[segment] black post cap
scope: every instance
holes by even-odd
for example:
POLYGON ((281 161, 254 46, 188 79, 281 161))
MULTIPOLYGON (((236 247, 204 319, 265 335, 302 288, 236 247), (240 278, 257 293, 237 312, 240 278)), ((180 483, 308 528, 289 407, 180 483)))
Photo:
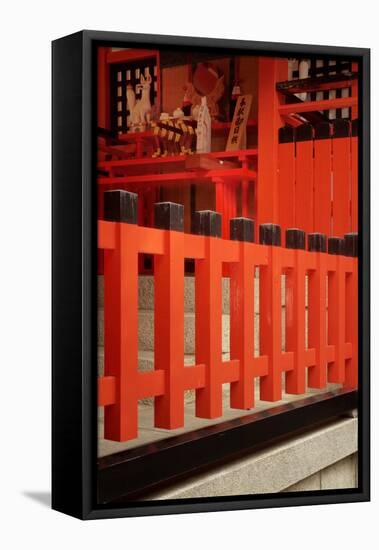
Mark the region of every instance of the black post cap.
POLYGON ((296 141, 298 142, 303 141, 308 141, 313 139, 313 127, 312 125, 308 123, 304 123, 304 124, 299 125, 295 130, 296 141))
POLYGON ((290 143, 294 142, 294 128, 293 128, 289 126, 285 126, 280 128, 279 127, 279 132, 278 136, 279 138, 279 143, 290 143))
POLYGON ((344 237, 345 254, 346 256, 357 257, 358 255, 358 233, 347 233, 344 237))
POLYGON ((184 231, 184 209, 183 205, 171 202, 161 202, 155 204, 154 217, 154 224, 156 228, 160 229, 180 231, 184 231))
POLYGON ((200 235, 217 237, 221 237, 221 214, 217 212, 208 210, 198 211, 194 213, 193 218, 192 229, 193 233, 200 235))
POLYGON ((254 220, 249 218, 241 217, 230 219, 230 239, 233 240, 250 242, 254 242, 254 220))
POLYGON ((331 127, 329 123, 330 122, 321 122, 317 124, 316 124, 314 128, 315 134, 315 139, 326 139, 330 138, 331 134, 331 127))
POLYGON ((281 229, 279 225, 266 223, 267 224, 261 224, 259 228, 259 240, 260 244, 263 244, 275 246, 281 246, 281 229))
POLYGON ((286 247, 292 249, 300 249, 304 250, 305 248, 305 233, 303 230, 295 228, 290 228, 286 230, 286 247))
POLYGON ((358 136, 358 119, 353 119, 351 123, 351 133, 352 137, 354 137, 358 136))
POLYGON ((132 224, 137 224, 138 200, 138 194, 122 190, 111 190, 104 193, 104 220, 109 221, 122 222, 132 224))
POLYGON ((328 240, 328 252, 329 254, 338 255, 343 255, 344 253, 344 239, 339 237, 329 237, 328 240))
POLYGON ((326 252, 327 250, 327 239, 325 234, 314 232, 316 233, 312 233, 308 234, 308 250, 312 252, 326 252))
POLYGON ((350 135, 350 124, 349 120, 345 119, 336 119, 332 122, 333 130, 333 136, 334 138, 343 137, 349 137, 350 135))

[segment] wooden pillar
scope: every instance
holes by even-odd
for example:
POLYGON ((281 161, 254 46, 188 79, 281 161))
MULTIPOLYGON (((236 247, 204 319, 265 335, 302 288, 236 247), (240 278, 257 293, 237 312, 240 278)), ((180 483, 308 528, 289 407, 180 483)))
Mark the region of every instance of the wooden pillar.
POLYGON ((282 123, 278 108, 282 100, 276 89, 276 82, 287 80, 288 72, 288 60, 284 58, 276 58, 260 57, 258 65, 258 174, 257 197, 257 218, 258 224, 267 223, 279 223, 278 214, 278 133, 282 123))

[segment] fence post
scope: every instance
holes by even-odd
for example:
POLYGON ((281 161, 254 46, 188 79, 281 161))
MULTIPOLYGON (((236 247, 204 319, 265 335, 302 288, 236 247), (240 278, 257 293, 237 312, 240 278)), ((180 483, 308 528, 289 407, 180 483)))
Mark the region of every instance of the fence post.
POLYGON ((115 222, 115 250, 104 250, 104 346, 105 354, 104 375, 115 377, 116 402, 112 405, 106 406, 104 413, 104 438, 123 442, 138 436, 138 402, 136 378, 138 373, 138 239, 137 214, 137 195, 123 190, 104 192, 104 220, 115 222))
POLYGON ((230 239, 240 241, 239 263, 230 264, 230 359, 239 359, 239 380, 231 384, 231 391, 230 404, 232 408, 247 409, 254 407, 254 377, 258 375, 253 370, 254 346, 254 272, 255 268, 253 255, 248 244, 254 242, 254 220, 246 218, 235 218, 230 220, 230 239))
POLYGON ((155 427, 170 429, 181 428, 184 424, 184 233, 184 209, 183 205, 170 202, 155 203, 155 227, 165 230, 165 240, 164 253, 154 257, 154 275, 155 283, 154 306, 154 370, 163 370, 165 374, 165 390, 163 395, 155 397, 155 427))
POLYGON ((260 354, 268 356, 268 374, 260 379, 260 397, 262 400, 273 401, 280 400, 282 395, 281 342, 281 276, 282 272, 280 258, 276 247, 281 246, 281 230, 280 226, 273 224, 261 224, 259 230, 260 244, 268 245, 268 265, 260 268, 260 354))
POLYGON ((314 207, 314 231, 326 234, 331 234, 332 208, 332 194, 331 190, 332 176, 332 148, 331 127, 329 122, 322 122, 315 125, 314 130, 315 134, 314 145, 314 187, 313 191, 314 207))
POLYGON ((335 268, 329 269, 328 280, 328 326, 329 342, 334 348, 334 359, 329 362, 328 375, 328 381, 335 383, 343 383, 345 379, 345 332, 346 324, 345 317, 346 313, 345 294, 345 280, 346 274, 343 261, 344 247, 344 239, 337 237, 329 237, 328 242, 328 254, 336 256, 335 268))
POLYGON ((314 165, 313 150, 313 127, 309 122, 297 127, 295 131, 296 145, 295 188, 295 225, 300 228, 308 232, 314 231, 314 198, 313 187, 314 183, 313 176, 314 165))
POLYGON ((296 394, 305 393, 306 383, 305 328, 305 277, 307 269, 306 264, 305 241, 305 232, 296 228, 286 229, 286 247, 294 250, 294 267, 286 272, 286 351, 293 351, 294 355, 293 369, 286 373, 286 392, 296 394))
POLYGON ((222 264, 218 239, 221 235, 221 214, 211 211, 194 212, 193 227, 193 233, 203 235, 205 239, 205 259, 195 259, 195 316, 196 364, 205 364, 205 387, 196 390, 196 416, 203 418, 215 418, 222 415, 222 385, 220 369, 220 365, 222 358, 222 310, 221 306, 222 286, 222 264))
POLYGON ((327 288, 326 284, 327 280, 327 240, 326 235, 319 233, 313 233, 308 235, 308 251, 312 252, 316 254, 316 267, 308 273, 308 348, 315 350, 315 364, 309 367, 308 372, 308 387, 315 388, 324 388, 327 383, 327 369, 328 357, 327 348, 328 344, 327 337, 327 288))
POLYGON ((351 195, 352 191, 351 186, 351 126, 349 121, 344 119, 338 119, 333 122, 333 135, 332 144, 333 154, 332 158, 333 166, 333 233, 336 235, 342 235, 351 230, 351 195))
POLYGON ((352 271, 347 274, 346 285, 346 341, 351 342, 352 348, 352 357, 346 361, 345 387, 354 388, 358 387, 358 264, 357 260, 358 254, 358 233, 349 233, 344 236, 345 244, 345 254, 351 258, 352 262, 352 271))

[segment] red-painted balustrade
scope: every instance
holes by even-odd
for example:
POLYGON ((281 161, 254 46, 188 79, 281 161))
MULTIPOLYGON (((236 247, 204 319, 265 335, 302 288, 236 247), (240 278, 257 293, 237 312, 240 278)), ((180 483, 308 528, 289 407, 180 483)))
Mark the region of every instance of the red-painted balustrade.
POLYGON ((285 372, 285 392, 302 395, 308 388, 324 388, 329 381, 355 389, 358 379, 358 328, 357 271, 358 237, 356 233, 348 233, 342 238, 288 228, 283 234, 280 225, 262 224, 259 228, 259 244, 254 242, 254 221, 247 218, 230 219, 230 239, 221 238, 222 215, 209 211, 195 212, 193 222, 193 233, 183 233, 183 206, 172 203, 155 204, 155 228, 137 226, 137 195, 126 191, 106 191, 104 198, 104 220, 98 221, 98 248, 104 251, 104 375, 98 378, 98 405, 104 407, 105 439, 125 441, 138 437, 138 400, 154 396, 154 425, 159 428, 174 429, 184 426, 184 391, 196 390, 196 417, 212 419, 223 415, 222 384, 230 383, 230 407, 243 410, 254 408, 254 378, 260 378, 260 399, 275 402, 282 398, 282 373, 285 372), (154 256, 154 370, 147 372, 138 371, 138 256, 141 252, 154 256), (184 261, 188 258, 195 259, 195 365, 184 367, 184 261), (222 276, 225 263, 230 280, 230 360, 222 361, 222 276), (254 354, 254 272, 259 268, 259 356, 254 354), (282 274, 286 275, 285 292, 285 350, 282 349, 282 274))

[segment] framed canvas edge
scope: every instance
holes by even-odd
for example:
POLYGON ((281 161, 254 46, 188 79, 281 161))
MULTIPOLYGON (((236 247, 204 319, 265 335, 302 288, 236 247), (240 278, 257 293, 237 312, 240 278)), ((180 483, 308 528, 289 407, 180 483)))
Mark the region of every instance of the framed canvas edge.
MULTIPOLYGON (((82 84, 82 121, 81 158, 75 172, 81 175, 77 182, 81 193, 82 234, 74 236, 82 243, 81 279, 82 283, 81 316, 82 344, 80 373, 70 370, 75 379, 75 383, 81 387, 80 416, 77 423, 80 427, 81 441, 80 449, 73 449, 80 465, 81 481, 78 493, 73 494, 74 506, 63 507, 56 505, 53 492, 53 508, 82 519, 91 519, 245 509, 368 501, 370 497, 370 339, 369 335, 370 317, 370 239, 369 230, 370 202, 370 153, 369 149, 370 127, 370 49, 357 48, 245 41, 237 40, 91 31, 83 31, 70 35, 81 39, 82 84), (169 501, 148 501, 121 507, 98 508, 95 504, 96 468, 94 458, 96 451, 96 423, 97 411, 95 399, 96 391, 96 377, 92 371, 94 340, 96 343, 96 286, 95 255, 91 253, 96 245, 96 217, 94 213, 94 194, 91 189, 93 170, 94 135, 93 128, 95 108, 91 101, 95 58, 92 47, 103 42, 108 42, 124 44, 142 42, 146 45, 189 46, 246 50, 270 54, 278 53, 283 55, 301 53, 345 55, 358 57, 362 64, 360 107, 361 111, 359 180, 361 185, 359 226, 360 232, 360 356, 361 360, 359 414, 359 488, 355 490, 338 490, 287 495, 280 494, 230 498, 221 498, 169 501)), ((71 37, 66 37, 53 42, 55 44, 71 37)), ((57 423, 61 426, 65 424, 63 420, 57 423)), ((64 275, 55 275, 57 280, 64 275)), ((53 319, 57 312, 53 309, 53 319)), ((57 473, 53 462, 53 472, 57 473)), ((55 179, 53 170, 53 189, 55 179)))
POLYGON ((82 372, 88 363, 82 361, 83 324, 82 303, 82 230, 83 226, 82 205, 82 148, 81 144, 82 128, 82 102, 83 36, 81 32, 62 40, 53 42, 52 47, 52 473, 52 508, 77 517, 83 517, 82 495, 83 491, 82 465, 83 439, 83 411, 82 372))

